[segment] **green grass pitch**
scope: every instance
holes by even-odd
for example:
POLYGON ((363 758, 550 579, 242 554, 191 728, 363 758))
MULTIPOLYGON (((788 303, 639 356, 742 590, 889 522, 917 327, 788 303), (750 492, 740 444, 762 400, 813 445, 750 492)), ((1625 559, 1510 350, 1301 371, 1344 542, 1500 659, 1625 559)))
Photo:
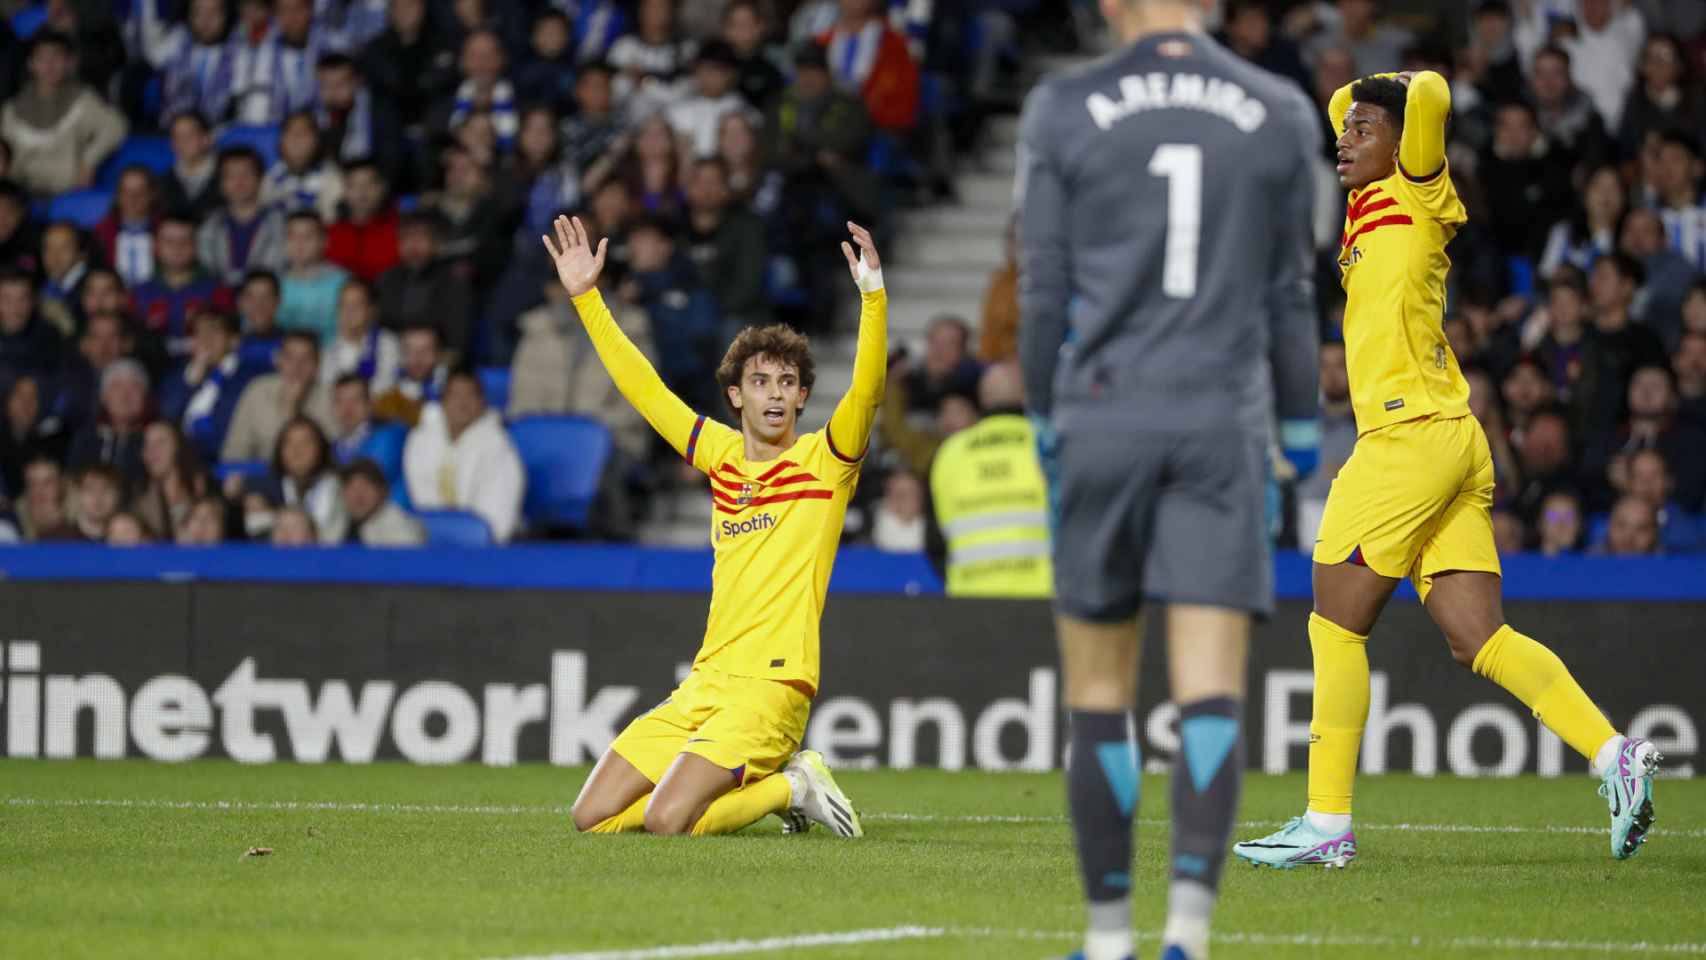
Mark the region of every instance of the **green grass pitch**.
MULTIPOLYGON (((865 813, 866 838, 841 842, 824 831, 784 838, 773 818, 731 838, 577 837, 564 814, 586 771, 545 768, 266 765, 0 761, 0 956, 11 958, 150 957, 431 958, 763 956, 1043 958, 1073 949, 1082 913, 1059 775, 871 771, 842 773, 842 783, 865 813), (250 847, 271 847, 271 856, 245 857, 250 847)), ((1489 780, 1365 777, 1358 795, 1362 857, 1349 871, 1260 871, 1228 863, 1214 957, 1565 957, 1706 955, 1706 780, 1660 781, 1655 834, 1641 855, 1623 864, 1609 859, 1604 806, 1588 778, 1489 780)), ((1134 918, 1144 956, 1155 956, 1165 888, 1165 778, 1145 778, 1134 918)), ((1298 811, 1304 784, 1297 776, 1247 778, 1240 836, 1298 811)))

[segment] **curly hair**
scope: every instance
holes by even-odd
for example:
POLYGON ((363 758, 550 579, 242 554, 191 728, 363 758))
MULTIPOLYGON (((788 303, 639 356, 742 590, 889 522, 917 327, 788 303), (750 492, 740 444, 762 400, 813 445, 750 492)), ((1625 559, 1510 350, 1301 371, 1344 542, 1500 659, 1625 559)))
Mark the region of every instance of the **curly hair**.
POLYGON ((764 357, 794 368, 798 374, 800 385, 809 391, 815 383, 815 371, 808 338, 784 324, 763 325, 744 328, 729 346, 716 372, 717 383, 725 401, 732 411, 736 409, 728 397, 728 387, 739 385, 747 361, 755 357, 764 357))
POLYGON ((1380 107, 1385 111, 1395 129, 1403 130, 1408 89, 1396 79, 1385 77, 1370 77, 1359 81, 1352 88, 1352 101, 1380 107))

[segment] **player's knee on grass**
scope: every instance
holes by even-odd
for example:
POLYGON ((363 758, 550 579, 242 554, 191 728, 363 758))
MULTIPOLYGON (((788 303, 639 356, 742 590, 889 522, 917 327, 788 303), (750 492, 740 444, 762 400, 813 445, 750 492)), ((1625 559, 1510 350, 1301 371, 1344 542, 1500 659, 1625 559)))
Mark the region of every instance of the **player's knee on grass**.
POLYGON ((681 835, 689 833, 703 812, 703 805, 654 795, 645 810, 644 824, 647 832, 656 835, 681 835))
POLYGON ((622 811, 605 809, 606 805, 583 796, 576 799, 571 809, 571 820, 576 832, 587 832, 610 817, 622 811))

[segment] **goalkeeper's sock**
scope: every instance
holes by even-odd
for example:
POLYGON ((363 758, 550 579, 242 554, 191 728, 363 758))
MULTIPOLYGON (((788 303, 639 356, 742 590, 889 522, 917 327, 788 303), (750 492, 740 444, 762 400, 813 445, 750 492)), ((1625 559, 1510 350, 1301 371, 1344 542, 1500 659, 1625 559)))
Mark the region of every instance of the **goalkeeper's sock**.
POLYGON ((625 810, 598 823, 585 832, 597 834, 611 834, 640 831, 644 829, 645 810, 650 799, 649 793, 638 798, 625 810))
POLYGON ((1130 713, 1074 710, 1070 714, 1070 760, 1067 773, 1068 795, 1082 877, 1088 903, 1088 928, 1084 951, 1086 960, 1123 958, 1133 953, 1131 901, 1132 829, 1139 788, 1137 753, 1130 713))
POLYGON ((1192 959, 1206 956, 1209 925, 1218 894, 1218 885, 1238 800, 1244 763, 1244 742, 1241 733, 1242 702, 1236 698, 1220 696, 1181 705, 1179 727, 1182 746, 1174 761, 1171 786, 1172 810, 1172 865, 1167 920, 1162 943, 1180 945, 1192 959))
POLYGON ((1314 685, 1308 761, 1308 812, 1317 829, 1325 829, 1315 815, 1344 816, 1343 827, 1333 833, 1348 829, 1360 744, 1369 708, 1369 669, 1366 651, 1367 636, 1353 633, 1313 612, 1307 622, 1313 659, 1314 685))
POLYGON ((1517 697, 1552 731, 1579 753, 1594 762, 1601 748, 1617 733, 1572 676, 1558 655, 1536 641, 1517 632, 1507 624, 1500 627, 1479 651, 1472 664, 1474 672, 1493 681, 1517 697))
POLYGON ((725 794, 713 801, 692 829, 691 834, 697 836, 733 833, 769 815, 787 809, 791 796, 791 787, 787 778, 781 775, 772 775, 725 794))

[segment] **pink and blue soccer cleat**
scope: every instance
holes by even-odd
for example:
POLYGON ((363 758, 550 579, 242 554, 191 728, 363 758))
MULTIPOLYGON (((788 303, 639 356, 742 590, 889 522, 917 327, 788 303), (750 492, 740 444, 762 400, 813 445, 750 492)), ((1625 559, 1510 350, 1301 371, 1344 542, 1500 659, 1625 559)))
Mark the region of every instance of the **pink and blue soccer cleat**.
POLYGON ((1290 869, 1301 866, 1323 866, 1327 868, 1343 868, 1353 860, 1357 853, 1357 842, 1352 829, 1333 835, 1323 833, 1310 824, 1307 817, 1301 816, 1292 819, 1276 832, 1256 840, 1242 842, 1234 845, 1232 853, 1255 866, 1267 866, 1282 869, 1290 869))
POLYGON ((1611 818, 1610 843, 1613 858, 1621 860, 1634 856, 1645 842, 1655 817, 1653 806, 1653 777, 1663 756, 1646 739, 1626 738, 1619 748, 1615 762, 1604 771, 1598 793, 1607 800, 1611 818))

